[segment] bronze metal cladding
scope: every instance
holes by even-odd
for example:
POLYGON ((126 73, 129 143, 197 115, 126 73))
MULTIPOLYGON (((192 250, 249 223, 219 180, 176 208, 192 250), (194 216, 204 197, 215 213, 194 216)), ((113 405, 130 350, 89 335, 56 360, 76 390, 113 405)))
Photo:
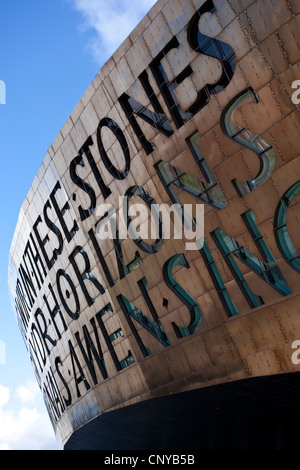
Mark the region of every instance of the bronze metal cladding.
POLYGON ((49 149, 23 204, 10 250, 9 287, 13 307, 59 442, 63 446, 75 430, 100 414, 144 400, 224 382, 299 370, 300 318, 300 257, 299 252, 300 208, 300 124, 299 111, 300 93, 299 2, 282 0, 159 0, 98 73, 49 149), (147 222, 151 206, 166 204, 184 209, 188 203, 195 213, 198 204, 204 209, 204 236, 198 242, 198 249, 188 249, 185 237, 164 237, 160 229, 154 238, 124 236, 133 220, 128 209, 135 203, 142 204, 148 211, 141 225, 147 222), (114 229, 115 237, 100 237, 100 231, 114 229))

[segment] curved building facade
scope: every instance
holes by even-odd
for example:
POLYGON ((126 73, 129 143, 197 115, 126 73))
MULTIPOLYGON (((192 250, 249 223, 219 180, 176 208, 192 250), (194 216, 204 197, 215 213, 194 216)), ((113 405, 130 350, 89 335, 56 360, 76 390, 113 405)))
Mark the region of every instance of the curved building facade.
POLYGON ((159 0, 99 72, 50 147, 22 206, 10 252, 9 267, 9 287, 13 308, 60 446, 66 449, 77 433, 100 422, 95 447, 113 448, 119 433, 131 432, 120 424, 123 416, 136 427, 137 436, 154 416, 157 433, 178 414, 177 427, 184 430, 197 414, 198 392, 205 389, 207 407, 217 384, 223 387, 235 383, 242 388, 254 378, 295 377, 300 366, 297 352, 300 344, 300 257, 299 252, 300 208, 300 124, 299 113, 300 91, 299 3, 295 0, 159 0), (160 410, 150 407, 156 403, 162 403, 160 410), (141 421, 133 419, 138 409, 141 421), (170 403, 169 418, 164 413, 170 403), (188 402, 191 409, 183 413, 188 402))

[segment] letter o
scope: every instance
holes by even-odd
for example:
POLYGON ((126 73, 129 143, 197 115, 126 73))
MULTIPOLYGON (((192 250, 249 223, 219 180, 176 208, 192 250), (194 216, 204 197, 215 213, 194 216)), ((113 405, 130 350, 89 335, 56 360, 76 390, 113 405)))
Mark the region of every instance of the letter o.
MULTIPOLYGON (((128 229, 132 221, 129 215, 129 201, 132 196, 137 196, 141 198, 146 204, 151 212, 151 206, 154 205, 157 207, 157 205, 153 197, 146 191, 142 187, 138 186, 133 186, 128 189, 125 194, 125 200, 126 202, 123 207, 123 213, 126 226, 128 229)), ((147 253, 153 254, 159 251, 163 244, 163 233, 162 216, 159 210, 158 217, 158 237, 154 243, 150 245, 141 239, 137 234, 138 233, 131 234, 133 240, 140 249, 147 253)), ((132 231, 132 225, 131 228, 132 231)))
MULTIPOLYGON (((70 277, 64 270, 60 269, 57 273, 56 279, 57 287, 60 299, 68 315, 74 320, 75 320, 79 318, 80 310, 80 306, 79 299, 77 294, 76 289, 72 280, 70 277), (61 277, 62 277, 66 280, 70 287, 75 301, 75 312, 72 311, 69 307, 66 301, 62 292, 62 290, 60 282, 61 277)), ((70 297, 70 294, 68 295, 66 290, 65 292, 68 298, 70 297)))

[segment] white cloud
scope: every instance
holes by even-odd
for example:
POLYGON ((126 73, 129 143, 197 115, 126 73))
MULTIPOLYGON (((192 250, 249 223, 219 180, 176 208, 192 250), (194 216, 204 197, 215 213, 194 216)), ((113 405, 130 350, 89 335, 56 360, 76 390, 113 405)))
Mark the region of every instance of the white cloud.
POLYGON ((109 58, 112 54, 126 38, 144 16, 156 2, 156 0, 69 0, 74 8, 83 15, 84 21, 81 27, 85 30, 92 29, 95 33, 94 39, 90 42, 89 46, 92 50, 95 58, 99 65, 109 58))
POLYGON ((28 380, 25 385, 23 385, 19 386, 16 392, 17 397, 18 397, 23 404, 28 403, 34 404, 37 396, 41 393, 38 385, 36 381, 30 380, 28 380))
POLYGON ((51 423, 48 415, 46 411, 38 409, 38 403, 41 396, 36 394, 36 388, 33 382, 29 380, 18 388, 16 395, 18 399, 17 403, 12 404, 10 401, 11 394, 9 388, 0 385, 0 450, 37 450, 56 449, 58 448, 51 423), (32 402, 33 408, 22 406, 26 402, 32 402))
POLYGON ((53 430, 49 420, 49 417, 44 413, 39 412, 36 408, 31 409, 23 407, 16 414, 12 411, 6 411, 0 408, 0 421, 1 425, 0 430, 0 450, 36 450, 53 449, 56 444, 54 438, 53 430))
POLYGON ((1 407, 7 404, 9 400, 10 396, 10 392, 8 387, 4 387, 3 385, 0 385, 0 407, 1 407))

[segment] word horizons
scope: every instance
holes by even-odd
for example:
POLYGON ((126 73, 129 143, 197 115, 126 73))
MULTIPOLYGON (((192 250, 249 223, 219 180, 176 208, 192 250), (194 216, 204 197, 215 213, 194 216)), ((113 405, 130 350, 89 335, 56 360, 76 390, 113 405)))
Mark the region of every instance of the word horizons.
MULTIPOLYGON (((173 271, 176 267, 190 269, 184 253, 176 253, 165 261, 162 270, 163 281, 170 291, 187 310, 184 324, 172 323, 173 339, 167 336, 164 321, 157 313, 147 289, 147 278, 142 276, 137 285, 149 311, 148 315, 138 309, 122 292, 122 281, 143 264, 142 254, 157 256, 163 245, 163 220, 156 234, 157 238, 153 243, 147 242, 136 231, 129 202, 134 197, 139 197, 147 208, 158 205, 150 193, 140 186, 130 186, 123 196, 126 200, 124 216, 126 231, 135 235, 131 238, 137 250, 133 259, 125 264, 116 209, 112 204, 107 209, 107 214, 99 213, 104 207, 97 206, 96 190, 90 180, 83 180, 78 173, 79 167, 89 167, 104 200, 108 199, 112 192, 100 170, 92 151, 94 140, 89 136, 69 165, 69 178, 87 198, 89 206, 84 206, 77 201, 77 193, 67 194, 60 181, 56 183, 40 214, 35 221, 25 247, 16 282, 15 305, 20 327, 51 418, 55 425, 69 406, 95 385, 111 377, 141 358, 151 355, 151 351, 136 327, 137 324, 165 348, 184 337, 194 334, 200 326, 202 314, 198 303, 174 278, 173 271), (115 287, 117 292, 115 301, 119 306, 132 337, 127 338, 128 352, 125 358, 114 344, 118 337, 126 336, 120 323, 112 335, 104 320, 115 312, 114 302, 108 302, 72 335, 68 335, 70 321, 74 325, 83 311, 97 303, 95 294, 91 295, 90 287, 103 298, 109 287, 115 287), (111 239, 118 273, 113 275, 110 263, 103 254, 100 232, 106 226, 114 227, 114 235, 111 239), (94 256, 106 285, 92 272, 90 256, 94 256), (78 243, 73 250, 68 249, 82 231, 84 227, 87 246, 78 243), (65 337, 65 346, 69 361, 64 361, 59 350, 60 341, 65 337), (59 263, 51 284, 48 276, 59 263), (44 301, 42 307, 35 305, 38 298, 44 301), (93 227, 87 224, 93 219, 93 227), (100 217, 95 225, 95 216, 100 217)), ((231 82, 235 69, 235 55, 230 45, 204 35, 198 29, 199 18, 206 13, 212 15, 217 11, 210 0, 204 3, 190 21, 187 30, 188 42, 192 50, 218 60, 222 68, 222 75, 215 84, 209 84, 199 91, 195 103, 187 110, 182 110, 174 92, 177 86, 193 74, 191 67, 187 66, 171 84, 162 66, 162 58, 174 49, 181 49, 177 37, 173 38, 149 65, 177 130, 208 104, 211 94, 220 93, 231 82)), ((255 308, 264 304, 264 300, 253 292, 233 258, 243 263, 261 279, 282 296, 290 295, 291 290, 256 224, 254 211, 250 210, 240 215, 261 256, 260 260, 219 227, 210 234, 250 308, 255 308)), ((225 209, 227 201, 197 145, 200 134, 196 132, 187 139, 186 144, 202 176, 200 180, 162 160, 155 164, 154 168, 171 203, 181 210, 181 220, 194 222, 181 202, 176 189, 187 192, 217 210, 225 209)), ((240 198, 266 183, 274 168, 275 156, 272 146, 262 138, 237 125, 233 112, 246 102, 258 100, 253 90, 249 88, 237 94, 224 109, 220 119, 221 129, 228 138, 251 150, 259 160, 259 170, 255 178, 248 181, 233 180, 233 184, 240 198)), ((138 79, 156 112, 150 111, 125 93, 119 99, 122 109, 141 145, 146 157, 155 150, 139 126, 140 118, 170 139, 174 131, 151 86, 145 70, 138 79)), ((100 120, 97 130, 97 148, 105 168, 115 181, 124 181, 131 171, 130 149, 124 133, 116 122, 107 116, 100 120), (109 158, 102 137, 103 129, 113 134, 121 149, 124 160, 123 171, 116 168, 109 158)), ((300 272, 299 256, 289 236, 286 221, 288 206, 300 192, 300 181, 285 191, 277 207, 274 218, 274 234, 277 245, 284 259, 295 272, 300 272)), ((229 317, 239 313, 228 291, 205 239, 197 247, 225 311, 229 317)), ((158 209, 158 221, 163 219, 158 209)), ((167 307, 167 301, 163 298, 163 305, 167 307)))

